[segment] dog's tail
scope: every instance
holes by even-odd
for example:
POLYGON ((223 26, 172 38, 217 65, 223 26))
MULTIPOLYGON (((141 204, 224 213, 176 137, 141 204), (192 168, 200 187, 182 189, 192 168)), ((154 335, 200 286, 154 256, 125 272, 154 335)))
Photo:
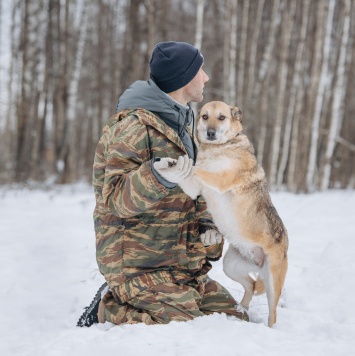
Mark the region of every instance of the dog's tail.
POLYGON ((259 295, 265 293, 265 285, 262 279, 258 278, 255 283, 254 286, 254 295, 259 295))

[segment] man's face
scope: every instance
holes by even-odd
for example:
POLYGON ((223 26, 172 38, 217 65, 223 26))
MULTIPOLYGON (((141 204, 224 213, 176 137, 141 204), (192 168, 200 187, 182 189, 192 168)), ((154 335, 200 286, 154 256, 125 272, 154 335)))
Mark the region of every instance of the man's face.
POLYGON ((203 99, 203 91, 205 83, 209 80, 209 78, 202 68, 202 66, 194 78, 184 87, 185 95, 187 102, 201 102, 203 99))

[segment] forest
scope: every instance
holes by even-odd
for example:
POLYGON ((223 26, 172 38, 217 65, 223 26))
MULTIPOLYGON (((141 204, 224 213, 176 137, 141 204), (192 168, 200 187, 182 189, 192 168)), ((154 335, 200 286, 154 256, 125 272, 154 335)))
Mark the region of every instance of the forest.
POLYGON ((199 47, 205 59, 204 69, 210 79, 205 88, 203 101, 196 109, 209 100, 220 100, 239 107, 243 112, 244 131, 253 143, 259 163, 264 167, 270 189, 302 193, 331 189, 355 189, 355 0, 96 0, 0 0, 0 184, 39 182, 62 184, 83 180, 91 182, 93 157, 104 123, 114 114, 118 97, 133 81, 149 79, 149 60, 154 45, 161 41, 184 41, 199 47))

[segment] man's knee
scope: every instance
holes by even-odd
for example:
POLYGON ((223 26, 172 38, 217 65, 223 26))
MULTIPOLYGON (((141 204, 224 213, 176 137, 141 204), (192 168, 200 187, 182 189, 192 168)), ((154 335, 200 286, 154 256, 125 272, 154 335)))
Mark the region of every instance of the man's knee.
POLYGON ((239 319, 249 321, 248 313, 244 310, 243 311, 238 308, 238 303, 229 292, 228 290, 217 282, 211 279, 206 282, 205 289, 205 293, 201 304, 201 308, 206 314, 210 314, 215 312, 222 313, 235 316, 239 319))
POLYGON ((166 324, 172 321, 185 321, 190 320, 196 317, 204 315, 204 313, 200 311, 199 307, 201 300, 200 294, 193 288, 185 285, 170 283, 163 283, 145 290, 124 304, 119 304, 115 299, 111 291, 105 294, 99 306, 99 322, 109 321, 118 325, 124 323, 132 324, 142 322, 149 325, 154 324, 166 324))
POLYGON ((162 283, 143 292, 129 302, 134 308, 143 310, 149 314, 156 323, 163 324, 169 323, 171 321, 186 321, 202 315, 204 314, 199 310, 199 302, 201 298, 198 292, 189 286, 170 283, 162 283))

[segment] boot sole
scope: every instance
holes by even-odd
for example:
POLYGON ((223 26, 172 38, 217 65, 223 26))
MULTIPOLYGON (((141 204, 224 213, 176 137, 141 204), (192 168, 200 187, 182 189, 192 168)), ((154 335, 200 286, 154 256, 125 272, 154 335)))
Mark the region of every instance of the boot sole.
POLYGON ((86 307, 84 312, 79 319, 77 323, 78 328, 79 327, 89 327, 95 323, 99 322, 97 314, 98 313, 99 305, 100 302, 103 294, 104 294, 108 291, 109 287, 107 283, 105 282, 99 289, 96 294, 92 301, 88 307, 86 307), (96 308, 96 315, 91 315, 96 308))

